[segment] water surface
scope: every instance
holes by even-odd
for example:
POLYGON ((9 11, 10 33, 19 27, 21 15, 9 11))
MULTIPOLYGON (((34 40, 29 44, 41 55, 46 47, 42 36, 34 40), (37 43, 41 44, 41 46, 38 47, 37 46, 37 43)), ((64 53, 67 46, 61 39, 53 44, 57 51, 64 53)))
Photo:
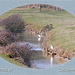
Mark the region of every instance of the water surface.
POLYGON ((19 42, 19 44, 22 44, 20 45, 27 43, 34 48, 32 48, 33 53, 32 51, 31 62, 30 60, 31 64, 31 67, 34 68, 43 68, 41 69, 48 68, 52 68, 60 64, 57 62, 59 61, 55 60, 55 58, 51 57, 50 56, 46 54, 44 55, 45 54, 41 51, 43 50, 41 46, 42 40, 44 38, 40 38, 40 41, 39 39, 38 41, 39 37, 36 35, 32 35, 31 33, 25 32, 24 35, 24 41, 26 42, 19 42))

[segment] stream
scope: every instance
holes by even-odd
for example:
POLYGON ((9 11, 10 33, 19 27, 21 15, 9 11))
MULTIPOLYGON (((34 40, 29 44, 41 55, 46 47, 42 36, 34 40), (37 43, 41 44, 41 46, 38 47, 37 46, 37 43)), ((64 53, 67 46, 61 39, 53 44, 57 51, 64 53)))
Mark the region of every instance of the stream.
MULTIPOLYGON (((58 57, 53 57, 55 58, 49 56, 49 55, 46 54, 42 52, 43 48, 42 50, 41 44, 43 39, 38 37, 37 35, 33 35, 27 32, 25 32, 24 35, 24 41, 26 42, 19 42, 19 44, 22 44, 20 45, 27 43, 31 46, 33 47, 32 50, 33 51, 32 54, 30 64, 31 62, 31 68, 44 69, 48 68, 52 68, 60 64, 57 59, 54 59, 58 57)), ((63 62, 63 61, 61 58, 59 61, 63 62)), ((58 58, 58 59, 59 59, 60 58, 58 58)))

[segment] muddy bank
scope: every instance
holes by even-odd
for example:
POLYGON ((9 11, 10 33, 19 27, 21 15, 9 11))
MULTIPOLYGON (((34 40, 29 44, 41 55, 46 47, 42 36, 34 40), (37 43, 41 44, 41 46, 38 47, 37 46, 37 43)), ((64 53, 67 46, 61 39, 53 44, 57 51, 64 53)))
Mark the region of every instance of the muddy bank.
POLYGON ((48 56, 45 52, 45 55, 42 51, 38 51, 34 50, 32 51, 31 62, 31 68, 40 68, 38 69, 50 68, 54 67, 58 65, 66 62, 67 61, 69 61, 67 59, 63 60, 64 59, 56 56, 54 56, 54 58, 49 55, 48 56))
POLYGON ((31 27, 35 24, 26 24, 25 26, 25 30, 30 33, 34 35, 40 34, 41 36, 45 36, 46 34, 46 32, 50 31, 53 27, 53 25, 52 24, 41 27, 37 26, 35 27, 31 27))
MULTIPOLYGON (((66 59, 67 58, 69 60, 73 58, 74 56, 75 50, 68 51, 64 49, 60 46, 58 47, 54 47, 54 50, 51 49, 50 46, 52 38, 52 37, 55 33, 55 31, 50 31, 52 27, 53 29, 53 25, 51 24, 49 25, 47 25, 42 28, 39 30, 37 29, 39 28, 33 28, 26 26, 26 31, 34 35, 36 35, 41 34, 39 35, 44 36, 43 39, 42 44, 43 52, 47 53, 49 56, 51 54, 52 56, 52 54, 63 58, 66 59)), ((27 24, 31 26, 34 24, 27 24)))
POLYGON ((42 44, 42 48, 45 50, 43 51, 49 54, 54 53, 56 54, 54 55, 61 57, 65 59, 66 58, 69 60, 73 58, 74 56, 74 54, 75 50, 68 51, 64 49, 60 46, 58 47, 54 47, 54 50, 51 49, 50 46, 52 38, 52 35, 56 32, 52 32, 51 34, 48 32, 47 32, 45 37, 44 38, 42 44))

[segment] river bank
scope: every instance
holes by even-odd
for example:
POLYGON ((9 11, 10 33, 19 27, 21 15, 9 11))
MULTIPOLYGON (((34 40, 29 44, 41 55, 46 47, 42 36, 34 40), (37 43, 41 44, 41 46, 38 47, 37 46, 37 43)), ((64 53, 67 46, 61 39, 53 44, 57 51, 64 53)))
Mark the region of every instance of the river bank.
POLYGON ((40 41, 38 41, 38 36, 37 35, 34 35, 29 32, 26 31, 24 34, 25 35, 24 38, 25 40, 23 41, 23 42, 19 42, 19 45, 22 45, 26 43, 29 44, 33 48, 31 49, 31 59, 30 62, 31 62, 31 67, 30 68, 39 68, 40 70, 41 68, 44 69, 44 68, 51 68, 52 67, 52 68, 67 61, 63 59, 60 60, 60 57, 57 58, 57 56, 54 56, 53 59, 51 59, 51 55, 48 55, 47 52, 44 52, 45 50, 43 50, 43 48, 42 48, 42 40, 43 40, 43 38, 40 41), (25 42, 24 41, 25 41, 25 42), (62 61, 62 62, 61 62, 62 61))
MULTIPOLYGON (((48 54, 48 52, 44 52, 44 51, 48 51, 46 49, 48 49, 48 48, 46 48, 47 47, 46 45, 48 44, 46 43, 46 45, 44 46, 45 48, 42 47, 43 42, 44 38, 47 38, 45 36, 43 38, 42 37, 40 41, 38 41, 38 36, 37 36, 38 34, 36 34, 34 35, 34 34, 32 34, 32 32, 28 32, 27 30, 26 32, 24 33, 24 39, 23 42, 20 42, 18 43, 19 45, 29 44, 31 47, 33 47, 31 51, 32 53, 31 53, 31 59, 30 59, 30 62, 31 62, 31 68, 39 68, 40 69, 40 68, 50 68, 50 67, 54 67, 67 61, 63 59, 64 59, 57 56, 54 56, 53 60, 51 60, 51 55, 50 54, 48 54), (43 63, 43 62, 45 62, 43 63), (57 57, 58 57, 58 58, 57 57), (48 67, 49 66, 49 67, 48 67)), ((12 63, 14 63, 14 61, 15 61, 15 64, 17 61, 14 60, 15 60, 10 58, 8 59, 11 62, 12 61, 12 63), (9 59, 11 59, 11 61, 9 59), (12 61, 13 60, 13 61, 12 61)), ((2 50, 0 49, 0 51, 2 50)), ((47 36, 47 33, 46 33, 47 36)), ((7 55, 6 55, 7 56, 7 55)), ((7 59, 6 59, 7 60, 7 59)), ((19 63, 19 62, 18 62, 19 63)), ((23 64, 22 65, 23 65, 23 64)))
MULTIPOLYGON (((52 39, 52 38, 55 33, 55 31, 46 31, 44 34, 43 40, 41 46, 42 44, 42 47, 44 51, 44 52, 49 53, 53 52, 52 51, 50 47, 50 46, 52 39)), ((54 47, 54 53, 56 53, 57 57, 70 60, 71 59, 75 56, 73 54, 74 50, 70 51, 67 51, 60 46, 58 47, 54 47)), ((38 35, 39 33, 42 37, 42 33, 40 29, 40 31, 35 31, 29 28, 28 31, 26 28, 26 31, 33 35, 38 35)))

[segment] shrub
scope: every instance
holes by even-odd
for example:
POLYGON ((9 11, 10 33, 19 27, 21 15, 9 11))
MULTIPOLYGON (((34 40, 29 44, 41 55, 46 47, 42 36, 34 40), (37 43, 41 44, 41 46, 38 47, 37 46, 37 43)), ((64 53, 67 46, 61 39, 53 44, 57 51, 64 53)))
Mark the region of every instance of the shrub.
POLYGON ((0 18, 0 27, 2 25, 1 22, 2 20, 0 18))
POLYGON ((0 53, 3 53, 3 49, 5 48, 0 46, 0 53))
POLYGON ((20 45, 17 43, 13 43, 11 44, 5 47, 7 48, 4 49, 4 53, 8 55, 11 55, 12 58, 20 58, 18 60, 23 64, 29 66, 30 66, 30 62, 31 52, 30 50, 31 48, 29 44, 20 45))
POLYGON ((5 29, 0 29, 0 46, 6 46, 6 45, 11 43, 12 41, 13 43, 13 38, 12 34, 5 29))
POLYGON ((0 19, 0 28, 3 28, 4 27, 2 23, 2 21, 4 20, 0 19))
POLYGON ((43 26, 45 27, 41 30, 45 32, 50 30, 54 27, 53 26, 51 23, 50 25, 43 26))
POLYGON ((24 29, 24 21, 19 14, 14 14, 16 15, 12 15, 2 21, 2 23, 5 27, 7 29, 13 33, 15 34, 20 33, 22 33, 24 29))

